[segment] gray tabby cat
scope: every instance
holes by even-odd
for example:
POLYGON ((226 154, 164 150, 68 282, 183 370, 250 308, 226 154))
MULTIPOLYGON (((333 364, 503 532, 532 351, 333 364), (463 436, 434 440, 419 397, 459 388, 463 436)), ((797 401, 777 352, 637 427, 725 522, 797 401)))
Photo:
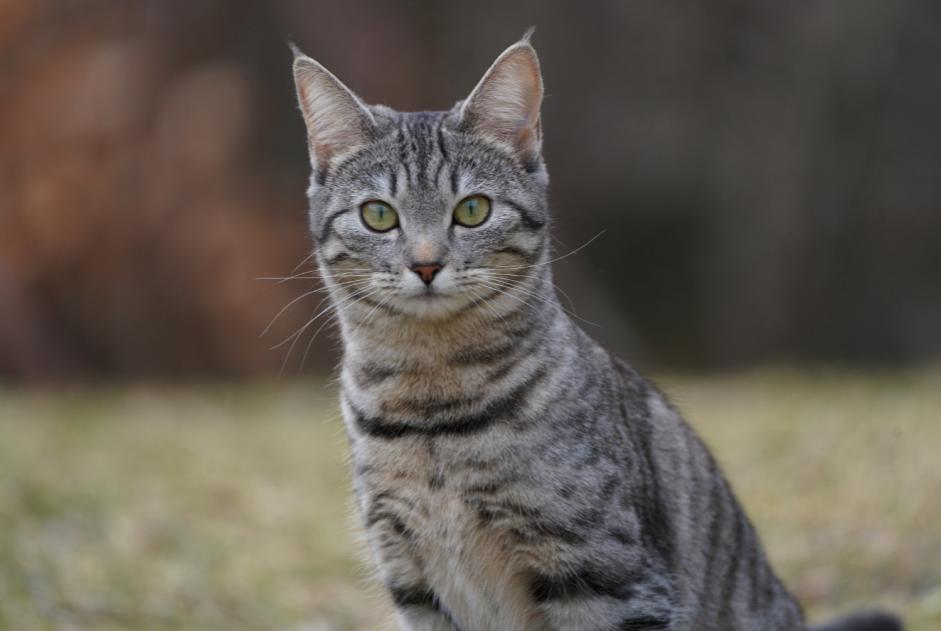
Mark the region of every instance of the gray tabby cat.
MULTIPOLYGON (((342 408, 351 445, 355 494, 380 577, 392 597, 402 629, 419 631, 612 630, 804 630, 802 610, 769 566, 755 531, 708 451, 659 390, 583 334, 559 306, 551 281, 546 168, 541 156, 540 108, 543 91, 537 56, 526 37, 501 54, 467 99, 445 112, 404 113, 365 104, 320 64, 296 51, 293 74, 307 130, 313 172, 308 193, 317 260, 339 318, 343 339, 342 408)), ((889 630, 901 628, 892 616, 873 614, 838 623, 828 629, 889 630)))

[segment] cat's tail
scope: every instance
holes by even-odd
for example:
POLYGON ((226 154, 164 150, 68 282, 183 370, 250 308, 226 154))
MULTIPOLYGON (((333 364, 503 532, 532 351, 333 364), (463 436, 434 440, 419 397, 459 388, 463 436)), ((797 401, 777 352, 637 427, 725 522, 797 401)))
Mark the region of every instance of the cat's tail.
POLYGON ((895 615, 880 611, 864 611, 823 624, 810 627, 809 631, 903 631, 902 621, 895 615))

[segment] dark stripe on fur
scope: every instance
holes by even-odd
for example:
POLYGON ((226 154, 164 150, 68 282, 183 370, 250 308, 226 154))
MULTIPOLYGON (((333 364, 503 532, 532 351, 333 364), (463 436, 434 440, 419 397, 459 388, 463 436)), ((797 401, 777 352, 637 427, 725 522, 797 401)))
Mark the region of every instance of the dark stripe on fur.
POLYGON ((545 226, 546 222, 533 216, 531 212, 520 204, 508 199, 500 199, 498 201, 514 209, 520 216, 522 225, 526 228, 532 230, 537 230, 545 226))
POLYGON ((666 629, 671 621, 668 619, 644 616, 642 617, 633 617, 622 621, 614 628, 618 631, 635 631, 659 629, 666 629))
POLYGON ((341 252, 337 254, 327 259, 326 259, 325 263, 330 266, 336 265, 336 264, 350 259, 351 257, 349 253, 345 252, 341 252))
POLYGON ((876 611, 869 611, 857 613, 847 617, 839 619, 823 625, 810 627, 810 631, 903 631, 903 623, 895 616, 886 612, 876 611))
POLYGON ((703 587, 710 596, 715 598, 718 585, 718 577, 720 552, 724 550, 722 538, 725 529, 726 507, 725 487, 723 481, 718 475, 718 468, 713 458, 708 455, 708 463, 712 485, 709 504, 711 515, 707 527, 708 540, 705 547, 706 555, 705 564, 706 570, 703 576, 704 583, 703 587))
POLYGON ((718 601, 722 606, 719 622, 727 624, 733 614, 732 608, 733 600, 738 583, 738 571, 742 555, 746 553, 742 544, 744 516, 736 513, 733 517, 734 521, 732 525, 731 540, 726 542, 727 560, 726 572, 721 580, 722 591, 718 601))
POLYGON ((489 404, 479 413, 459 417, 426 426, 417 425, 405 422, 391 421, 382 418, 368 417, 354 409, 356 416, 356 425, 361 432, 377 438, 392 439, 415 435, 432 437, 443 435, 464 435, 484 431, 496 422, 519 414, 532 390, 545 374, 544 370, 539 370, 523 383, 504 396, 497 399, 489 404))
MULTIPOLYGON (((532 326, 528 322, 524 327, 515 322, 525 307, 524 305, 504 315, 499 324, 502 328, 499 341, 483 347, 466 347, 453 354, 449 360, 450 364, 460 366, 480 365, 488 367, 499 364, 509 361, 510 367, 515 367, 519 363, 511 359, 518 354, 521 348, 526 345, 534 347, 545 337, 546 331, 532 326)), ((489 383, 494 383, 494 374, 487 379, 489 383)))
POLYGON ((434 592, 429 588, 425 587, 405 587, 393 586, 388 588, 395 606, 402 608, 416 606, 423 606, 438 609, 438 599, 434 592))
POLYGON ((371 528, 380 522, 384 522, 388 524, 396 535, 409 542, 415 541, 415 532, 408 528, 400 516, 392 512, 385 510, 372 512, 367 518, 366 523, 367 528, 371 528))
POLYGON ((321 226, 320 233, 317 237, 318 244, 323 244, 333 232, 333 224, 338 217, 353 211, 353 209, 344 209, 334 213, 325 219, 321 226))
POLYGON ((429 489, 435 490, 443 488, 445 484, 446 480, 445 476, 440 473, 436 473, 429 477, 428 481, 428 485, 429 489))
POLYGON ((494 254, 507 254, 519 257, 528 261, 533 260, 535 252, 529 252, 514 246, 507 246, 505 247, 494 250, 494 254))
POLYGON ((529 524, 528 533, 523 533, 518 530, 514 532, 519 536, 522 535, 522 539, 528 541, 533 541, 543 538, 547 538, 557 539, 569 544, 584 544, 586 541, 585 535, 565 525, 545 520, 535 520, 529 524))
POLYGON ((357 364, 354 370, 354 379, 359 387, 364 388, 376 385, 398 375, 402 372, 400 368, 385 367, 375 364, 367 364, 357 364))
POLYGON ((673 564, 674 546, 671 534, 674 530, 670 521, 668 510, 661 495, 659 486, 660 472, 654 459, 649 411, 645 410, 641 414, 634 413, 626 407, 622 400, 621 409, 624 425, 633 438, 632 443, 638 452, 637 465, 639 469, 637 497, 634 505, 642 525, 642 531, 646 544, 669 566, 673 564))
POLYGON ((519 476, 512 473, 508 473, 499 476, 490 478, 485 481, 481 481, 470 484, 463 488, 463 493, 465 497, 475 495, 492 495, 502 490, 507 486, 516 482, 519 480, 519 476))
POLYGON ((501 343, 489 346, 467 350, 463 350, 456 354, 450 359, 450 363, 455 365, 464 366, 480 364, 492 364, 504 359, 521 345, 524 338, 518 335, 513 335, 501 343))
POLYGON ((623 600, 630 598, 634 593, 632 586, 636 579, 628 574, 607 572, 599 568, 581 567, 569 574, 559 575, 536 574, 531 583, 531 595, 537 603, 561 600, 570 600, 580 598, 607 597, 623 600))
POLYGON ((400 126, 398 130, 397 141, 399 152, 399 160, 406 173, 406 183, 409 184, 412 182, 412 174, 409 164, 407 142, 405 136, 404 126, 400 126))
POLYGON ((449 161, 449 156, 445 144, 443 128, 443 121, 443 116, 437 127, 436 134, 438 150, 441 156, 434 177, 434 184, 438 185, 441 173, 443 169, 449 161))

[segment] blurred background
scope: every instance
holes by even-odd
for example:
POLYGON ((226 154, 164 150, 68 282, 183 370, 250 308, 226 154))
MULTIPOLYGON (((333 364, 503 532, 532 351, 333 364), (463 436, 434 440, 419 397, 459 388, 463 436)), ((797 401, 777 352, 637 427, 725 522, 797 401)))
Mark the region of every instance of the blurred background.
POLYGON ((4 0, 0 6, 0 481, 0 576, 0 628, 376 628, 385 617, 381 597, 365 588, 344 514, 347 489, 331 374, 339 348, 333 330, 273 349, 320 308, 311 280, 268 281, 310 268, 304 192, 308 171, 304 129, 294 101, 289 40, 326 65, 365 100, 402 109, 444 109, 467 94, 498 53, 534 24, 547 92, 543 113, 558 256, 586 246, 557 265, 557 281, 592 335, 667 383, 736 479, 749 478, 741 492, 787 577, 816 614, 878 599, 908 610, 925 630, 941 622, 941 473, 936 463, 941 382, 941 5, 931 0, 724 1, 476 2, 137 0, 4 0), (249 562, 232 551, 260 549, 249 562))
MULTIPOLYGON (((880 1, 667 3, 655 2, 545 3, 327 2, 5 1, 0 11, 0 374, 15 379, 264 374, 279 369, 285 355, 268 348, 308 318, 317 299, 296 302, 265 340, 257 337, 277 311, 300 293, 298 282, 275 285, 255 278, 287 276, 308 252, 304 194, 307 166, 304 130, 294 102, 288 39, 329 67, 366 100, 405 109, 444 109, 467 94, 495 56, 533 23, 547 86, 544 121, 560 255, 605 230, 604 234, 559 269, 559 281, 583 316, 602 325, 596 335, 653 365, 713 368, 782 360, 905 362, 937 357, 941 350, 941 58, 941 6, 930 0, 880 1)), ((326 334, 316 341, 304 368, 317 372, 333 366, 335 345, 326 334)))

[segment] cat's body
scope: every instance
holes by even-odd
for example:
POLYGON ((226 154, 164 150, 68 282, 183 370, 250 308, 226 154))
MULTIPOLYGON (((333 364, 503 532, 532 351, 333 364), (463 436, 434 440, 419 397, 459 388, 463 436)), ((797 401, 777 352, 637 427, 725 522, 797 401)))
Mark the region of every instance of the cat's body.
POLYGON ((343 362, 343 407, 353 445, 353 466, 358 500, 383 577, 410 628, 452 628, 444 622, 452 617, 461 629, 802 629, 800 610, 770 570, 751 527, 705 449, 656 389, 602 350, 573 325, 556 303, 536 304, 537 322, 526 307, 504 321, 485 311, 481 321, 451 331, 404 337, 404 347, 371 352, 369 334, 343 362), (418 620, 440 619, 438 627, 419 624, 418 620), (484 342, 473 331, 489 331, 484 342), (459 400, 459 410, 444 405, 459 400))
POLYGON ((405 114, 363 105, 316 62, 300 56, 294 64, 300 100, 307 121, 313 166, 311 223, 320 267, 337 308, 343 336, 342 407, 351 444, 354 488, 373 557, 404 629, 480 631, 550 630, 605 631, 650 629, 787 631, 804 629, 802 611, 769 567, 755 532, 705 447, 656 388, 598 346, 570 320, 555 298, 550 269, 545 168, 541 160, 538 109, 542 91, 535 54, 525 39, 504 52, 469 98, 448 112, 405 114))

